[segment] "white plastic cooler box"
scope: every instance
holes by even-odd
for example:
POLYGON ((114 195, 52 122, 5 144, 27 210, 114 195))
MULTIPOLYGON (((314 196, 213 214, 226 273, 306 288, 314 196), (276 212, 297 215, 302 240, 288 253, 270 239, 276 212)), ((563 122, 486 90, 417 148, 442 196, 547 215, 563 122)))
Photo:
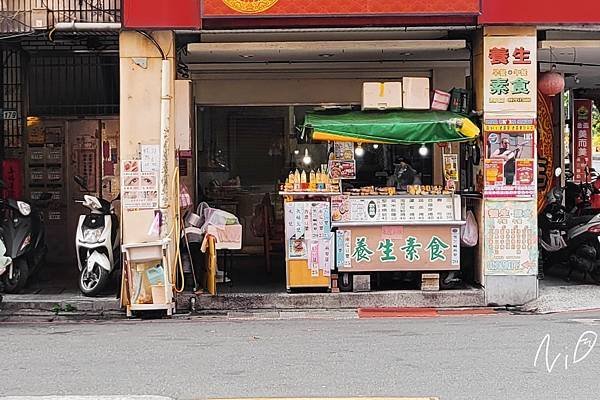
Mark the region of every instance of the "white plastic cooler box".
POLYGON ((403 97, 403 103, 404 109, 411 110, 430 110, 430 82, 429 78, 415 77, 406 77, 402 79, 403 97))
POLYGON ((402 82, 363 82, 362 105, 362 110, 369 110, 401 109, 403 105, 402 100, 402 82))

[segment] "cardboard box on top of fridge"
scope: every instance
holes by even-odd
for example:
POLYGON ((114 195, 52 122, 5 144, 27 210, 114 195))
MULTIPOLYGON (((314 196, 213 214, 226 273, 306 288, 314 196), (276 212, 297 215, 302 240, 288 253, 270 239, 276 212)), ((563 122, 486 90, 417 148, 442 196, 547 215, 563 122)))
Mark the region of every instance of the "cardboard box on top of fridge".
POLYGON ((404 77, 402 81, 403 93, 403 105, 405 109, 412 110, 430 110, 430 85, 429 78, 415 77, 404 77))
POLYGON ((362 110, 375 110, 398 109, 402 108, 402 82, 363 82, 362 105, 362 110))
POLYGON ((435 90, 434 93, 432 102, 431 107, 432 110, 444 111, 448 110, 449 104, 450 104, 451 94, 440 90, 435 90))

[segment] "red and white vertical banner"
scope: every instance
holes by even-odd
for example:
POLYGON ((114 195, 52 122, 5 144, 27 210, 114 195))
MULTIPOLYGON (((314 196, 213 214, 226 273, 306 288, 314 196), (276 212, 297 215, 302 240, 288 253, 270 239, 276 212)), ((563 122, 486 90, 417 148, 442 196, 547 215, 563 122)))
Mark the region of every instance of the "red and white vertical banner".
POLYGON ((574 102, 574 113, 573 120, 574 128, 573 132, 572 149, 573 171, 574 176, 573 179, 575 183, 585 182, 587 178, 586 175, 586 167, 591 168, 592 156, 592 111, 593 103, 591 100, 577 99, 574 102))

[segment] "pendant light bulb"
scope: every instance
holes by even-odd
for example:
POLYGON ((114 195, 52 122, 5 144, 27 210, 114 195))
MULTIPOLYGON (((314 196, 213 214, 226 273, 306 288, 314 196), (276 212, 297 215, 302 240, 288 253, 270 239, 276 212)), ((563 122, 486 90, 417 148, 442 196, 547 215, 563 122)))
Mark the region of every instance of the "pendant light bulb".
POLYGON ((429 154, 429 150, 425 144, 421 144, 423 145, 419 148, 419 154, 423 157, 427 156, 429 154))
POLYGON ((305 165, 310 165, 312 161, 312 159, 310 155, 309 154, 308 149, 305 149, 305 151, 304 156, 302 160, 305 165))
POLYGON ((293 152, 294 155, 298 155, 300 154, 300 150, 299 149, 295 149, 293 152))
POLYGON ((363 148, 361 143, 358 143, 356 148, 355 149, 355 154, 357 157, 361 157, 364 156, 365 150, 363 148))
POLYGON ((373 144, 373 148, 376 149, 378 149, 379 148, 379 144, 373 144))

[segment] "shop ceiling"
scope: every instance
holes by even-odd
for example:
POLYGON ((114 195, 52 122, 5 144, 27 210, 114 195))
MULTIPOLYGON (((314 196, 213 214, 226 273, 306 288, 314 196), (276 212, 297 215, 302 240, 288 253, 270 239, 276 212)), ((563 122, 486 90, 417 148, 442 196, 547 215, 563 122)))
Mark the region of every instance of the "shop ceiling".
POLYGON ((557 71, 565 74, 566 87, 570 89, 592 89, 600 87, 600 32, 589 31, 575 32, 556 31, 543 33, 539 42, 538 57, 541 71, 550 71, 554 65, 557 71))
POLYGON ((266 70, 318 70, 383 68, 388 67, 399 69, 430 69, 444 65, 448 66, 469 67, 470 54, 466 40, 438 39, 434 40, 424 39, 412 39, 408 40, 387 40, 325 41, 308 42, 308 41, 200 43, 192 43, 187 45, 187 54, 182 59, 194 73, 213 71, 266 70))

